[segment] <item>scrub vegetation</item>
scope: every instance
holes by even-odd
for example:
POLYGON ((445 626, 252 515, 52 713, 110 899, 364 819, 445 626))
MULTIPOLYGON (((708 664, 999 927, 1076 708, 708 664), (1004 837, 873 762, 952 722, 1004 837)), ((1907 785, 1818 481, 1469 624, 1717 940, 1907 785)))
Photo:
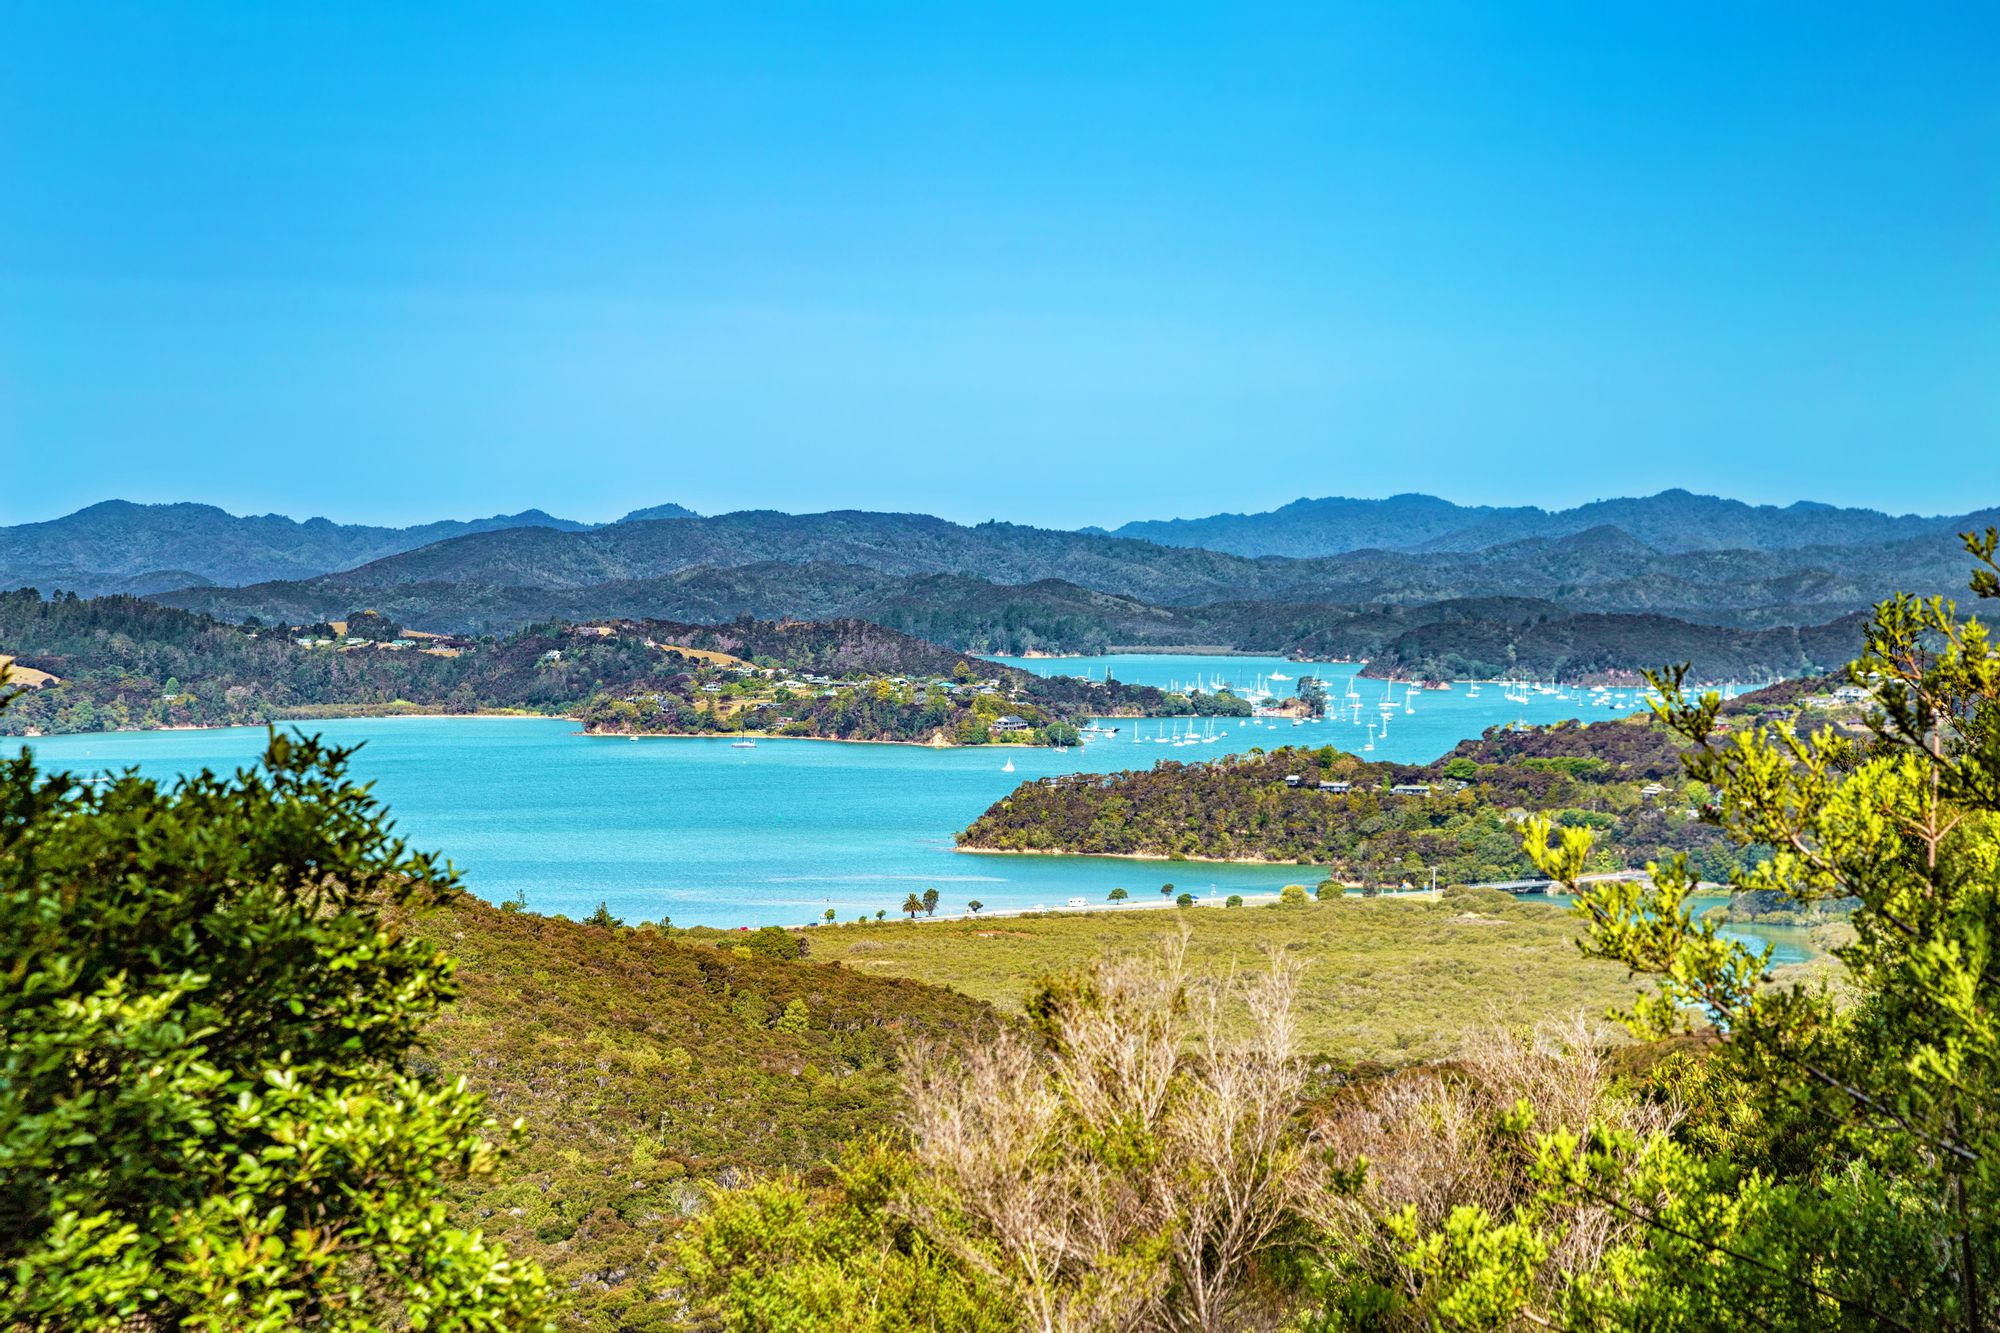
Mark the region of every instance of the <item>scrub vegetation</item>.
POLYGON ((462 896, 407 922, 406 929, 457 956, 462 998, 430 1026, 425 1059, 443 1078, 463 1077, 499 1119, 521 1119, 525 1129, 504 1175, 454 1194, 454 1215, 540 1264, 554 1286, 572 1292, 571 1322, 580 1328, 677 1328, 675 1306, 660 1299, 672 1235, 704 1209, 711 1186, 740 1186, 778 1169, 809 1172, 892 1126, 900 1100, 900 1052, 908 1041, 959 1044, 1001 1021, 984 1003, 946 990, 802 959, 802 937, 773 927, 760 932, 680 931, 570 921, 496 908, 462 896))

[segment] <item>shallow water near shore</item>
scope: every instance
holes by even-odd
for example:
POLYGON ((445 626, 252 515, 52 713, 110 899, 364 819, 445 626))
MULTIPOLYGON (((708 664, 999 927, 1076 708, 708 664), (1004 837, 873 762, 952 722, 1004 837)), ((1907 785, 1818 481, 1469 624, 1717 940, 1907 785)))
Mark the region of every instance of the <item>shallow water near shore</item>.
MULTIPOLYGON (((1310 868, 1045 856, 992 856, 955 853, 951 836, 1021 781, 1048 774, 1150 766, 1159 760, 1194 761, 1257 746, 1310 743, 1360 749, 1350 722, 1199 725, 1217 741, 1179 746, 1132 739, 1132 720, 1112 720, 1120 734, 1065 753, 1022 747, 950 749, 769 740, 741 749, 722 738, 629 740, 583 736, 564 718, 423 718, 324 720, 295 725, 337 744, 364 746, 354 762, 413 845, 447 853, 472 891, 493 902, 523 894, 531 910, 581 917, 603 901, 623 919, 723 926, 807 923, 831 907, 842 921, 881 910, 895 916, 906 894, 938 888, 942 912, 960 912, 969 899, 997 908, 1056 907, 1075 896, 1101 904, 1114 886, 1155 901, 1163 882, 1198 895, 1267 892, 1316 877, 1310 868)), ((25 741, 47 766, 91 773, 135 767, 154 778, 254 763, 265 740, 260 727, 201 731, 87 734, 25 741)), ((1412 762, 1432 758, 1488 725, 1565 717, 1564 701, 1533 696, 1526 706, 1506 702, 1492 686, 1474 700, 1419 691, 1369 757, 1412 762)), ((1153 658, 1164 679, 1234 671, 1298 674, 1301 666, 1275 659, 1153 658)), ((1189 731, 1188 722, 1146 721, 1137 726, 1141 737, 1189 731)), ((1318 667, 1338 698, 1355 667, 1318 667)), ((1031 666, 1079 671, 1089 659, 1038 659, 1031 666)), ((1357 683, 1374 719, 1382 684, 1357 683)))

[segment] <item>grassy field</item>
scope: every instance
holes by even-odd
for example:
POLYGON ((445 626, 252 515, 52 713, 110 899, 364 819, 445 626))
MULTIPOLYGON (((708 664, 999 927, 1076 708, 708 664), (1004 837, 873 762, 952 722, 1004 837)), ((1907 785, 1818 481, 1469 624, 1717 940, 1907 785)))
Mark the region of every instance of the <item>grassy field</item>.
POLYGON ((1190 958, 1202 971, 1261 966, 1268 950, 1283 950, 1301 964, 1302 1039, 1307 1051, 1341 1061, 1394 1063, 1449 1058, 1472 1028, 1584 1013, 1594 1018, 1632 998, 1638 987, 1620 967, 1580 957, 1575 923, 1562 910, 1485 891, 1445 900, 1348 899, 1310 905, 1115 912, 957 922, 933 921, 846 925, 809 931, 812 960, 841 962, 859 973, 937 983, 1014 1012, 1036 979, 1092 959, 1157 949, 1164 938, 1184 927, 1191 931, 1190 958))
MULTIPOLYGON (((57 678, 45 672, 21 666, 12 666, 7 683, 13 686, 38 687, 56 681, 57 678)), ((8 668, 15 660, 7 654, 0 654, 0 668, 8 668)))

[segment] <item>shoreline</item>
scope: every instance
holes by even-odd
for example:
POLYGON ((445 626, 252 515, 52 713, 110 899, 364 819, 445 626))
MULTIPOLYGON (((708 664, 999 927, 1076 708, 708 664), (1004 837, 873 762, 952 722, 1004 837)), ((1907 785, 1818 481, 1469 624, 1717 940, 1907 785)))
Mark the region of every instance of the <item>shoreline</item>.
MULTIPOLYGON (((46 740, 66 737, 142 735, 149 734, 262 729, 327 722, 420 720, 519 720, 582 723, 577 715, 540 713, 521 710, 484 710, 473 712, 401 712, 349 713, 273 718, 268 720, 100 729, 81 732, 39 733, 0 733, 0 740, 46 740)), ((860 745, 890 745, 932 750, 984 750, 1003 754, 1026 753, 1053 748, 1043 745, 988 742, 982 745, 827 736, 800 736, 761 732, 659 732, 643 733, 578 730, 570 734, 593 739, 810 741, 860 745)))
MULTIPOLYGON (((801 933, 855 926, 878 928, 890 925, 977 924, 983 921, 1027 917, 1077 916, 1101 913, 1218 908, 1226 909, 1229 896, 1241 897, 1243 908, 1273 906, 1282 903, 1281 892, 1235 892, 1197 895, 1187 909, 1182 909, 1171 897, 1141 898, 1136 895, 1122 901, 1094 901, 1081 905, 1046 905, 983 909, 976 914, 968 913, 888 917, 882 920, 814 922, 782 928, 801 933)), ((1382 890, 1371 898, 1349 888, 1341 895, 1361 901, 1441 901, 1441 890, 1422 889, 1382 890)), ((1305 906, 1323 905, 1316 898, 1305 906)), ((718 927, 722 930, 742 928, 718 927)))
POLYGON ((843 744, 900 746, 930 750, 988 749, 1003 752, 1030 751, 1049 747, 1023 745, 985 746, 964 745, 954 742, 938 744, 927 741, 914 741, 816 736, 797 736, 760 732, 727 733, 655 732, 646 733, 579 730, 570 734, 585 738, 603 740, 696 740, 729 741, 743 740, 780 742, 801 741, 843 744))
POLYGON ((516 710, 512 711, 484 710, 466 713, 418 712, 348 713, 292 717, 279 717, 258 721, 177 724, 148 727, 107 728, 76 732, 0 733, 0 740, 42 740, 92 736, 116 736, 236 730, 264 729, 322 722, 416 720, 536 720, 577 722, 578 718, 563 714, 547 714, 516 710))
POLYGON ((1318 864, 1260 858, 1220 858, 1189 856, 1171 857, 1167 855, 1144 853, 1082 852, 1057 850, 996 848, 953 845, 954 853, 965 854, 1011 856, 1042 856, 1072 858, 1094 858, 1157 862, 1161 864, 1179 864, 1238 865, 1318 869, 1318 864))

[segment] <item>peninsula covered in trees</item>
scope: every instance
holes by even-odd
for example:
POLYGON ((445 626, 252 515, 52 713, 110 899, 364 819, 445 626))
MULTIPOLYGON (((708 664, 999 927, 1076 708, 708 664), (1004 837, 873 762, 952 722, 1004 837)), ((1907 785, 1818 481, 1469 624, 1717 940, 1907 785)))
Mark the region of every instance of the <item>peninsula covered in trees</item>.
POLYGON ((823 738, 964 744, 994 741, 1068 743, 1088 717, 1247 713, 1250 705, 1229 695, 1185 695, 1143 686, 1040 677, 861 621, 736 620, 715 626, 653 620, 548 621, 502 636, 437 636, 409 630, 374 610, 352 611, 342 620, 298 625, 232 624, 125 595, 88 599, 23 590, 0 594, 0 644, 27 687, 0 719, 0 730, 15 734, 255 724, 287 719, 417 712, 464 714, 510 710, 580 718, 591 731, 692 735, 736 731, 823 738))
POLYGON ((1591 830, 1597 837, 1591 871, 1625 870, 1673 853, 1688 853, 1707 880, 1725 879, 1739 853, 1698 817, 1710 793, 1682 775, 1679 745, 1648 718, 1489 731, 1428 765, 1373 762, 1332 747, 1288 747, 1107 775, 1065 774, 1028 781, 988 809, 957 840, 966 851, 1033 852, 1300 863, 1343 885, 1448 884, 1515 879, 1535 872, 1522 846, 1521 824, 1532 815, 1547 815, 1563 827, 1591 830))

